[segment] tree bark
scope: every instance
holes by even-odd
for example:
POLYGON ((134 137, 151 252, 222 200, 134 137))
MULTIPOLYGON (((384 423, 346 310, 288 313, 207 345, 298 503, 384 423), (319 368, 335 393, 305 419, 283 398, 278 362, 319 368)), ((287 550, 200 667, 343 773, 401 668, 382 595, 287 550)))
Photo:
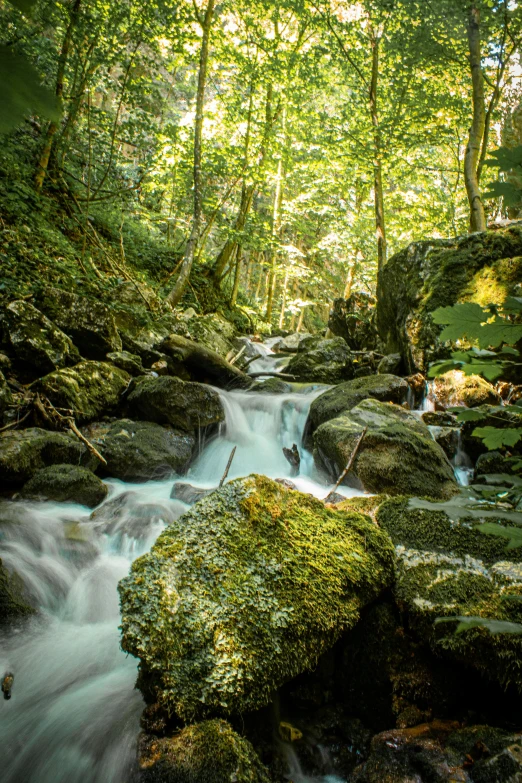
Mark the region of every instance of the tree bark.
MULTIPOLYGON (((272 240, 275 241, 279 235, 281 228, 281 213, 283 198, 284 183, 286 174, 286 158, 288 138, 287 129, 287 113, 286 106, 283 110, 282 126, 283 136, 283 144, 277 170, 272 221, 272 240)), ((272 318, 273 303, 275 290, 276 275, 277 252, 275 248, 271 252, 272 257, 270 269, 267 300, 266 321, 270 323, 272 318)))
POLYGON ((285 275, 282 291, 282 298, 280 315, 279 322, 279 329, 283 329, 285 320, 286 308, 287 293, 288 285, 289 273, 287 268, 285 275))
POLYGON ((201 46, 199 66, 194 137, 193 198, 193 218, 191 232, 186 246, 183 260, 178 278, 174 286, 166 298, 167 303, 173 307, 178 304, 183 294, 191 272, 200 231, 202 211, 202 179, 201 175, 202 155, 202 138, 204 105, 207 73, 210 36, 214 13, 215 0, 208 0, 204 18, 201 22, 203 34, 201 46))
MULTIPOLYGON (((55 94, 58 100, 62 100, 64 89, 65 71, 71 46, 73 30, 77 22, 82 0, 74 0, 74 4, 72 7, 68 25, 62 43, 58 66, 55 94)), ((52 121, 48 127, 42 151, 37 165, 37 169, 35 177, 35 188, 37 193, 41 192, 48 168, 54 139, 59 126, 56 122, 52 121)))
POLYGON ((370 113, 373 130, 374 162, 374 191, 378 268, 379 272, 386 263, 387 249, 382 170, 382 144, 378 111, 378 82, 379 72, 380 38, 370 21, 370 39, 372 54, 372 69, 369 94, 370 113))
POLYGON ((241 246, 238 244, 236 251, 236 256, 234 274, 233 288, 231 297, 230 302, 230 307, 234 308, 236 304, 239 288, 241 268, 242 258, 241 246))
POLYGON ((470 232, 476 232, 486 230, 486 221, 484 208, 480 192, 478 172, 480 161, 481 149, 485 131, 486 118, 480 35, 480 12, 474 1, 469 10, 467 26, 467 31, 469 50, 469 57, 472 79, 473 115, 465 156, 464 167, 465 184, 470 208, 470 232))

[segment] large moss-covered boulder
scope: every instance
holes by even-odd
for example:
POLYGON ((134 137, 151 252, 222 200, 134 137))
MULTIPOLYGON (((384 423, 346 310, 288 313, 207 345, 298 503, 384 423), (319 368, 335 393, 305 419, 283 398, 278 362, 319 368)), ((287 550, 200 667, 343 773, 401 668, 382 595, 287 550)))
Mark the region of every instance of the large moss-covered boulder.
POLYGON ((120 583, 122 614, 123 648, 140 659, 140 683, 149 698, 186 720, 254 710, 271 702, 273 691, 293 677, 315 665, 320 655, 357 622, 361 608, 379 594, 392 580, 394 565, 393 549, 388 536, 362 515, 328 509, 313 497, 288 489, 265 477, 254 475, 231 482, 206 498, 167 528, 150 552, 133 564, 130 576, 120 583))
POLYGON ((522 275, 522 224, 514 224, 509 227, 447 240, 432 240, 414 243, 390 258, 378 275, 377 327, 387 353, 399 352, 403 357, 409 372, 427 369, 429 362, 447 354, 449 349, 438 340, 443 327, 434 323, 431 314, 438 307, 449 306, 462 301, 472 301, 483 305, 502 302, 507 294, 516 294, 522 275))
POLYGON ((52 432, 38 428, 30 428, 25 430, 9 431, 0 434, 0 476, 5 487, 17 487, 22 485, 26 482, 39 470, 50 465, 61 464, 83 465, 92 469, 99 463, 88 451, 84 444, 71 434, 59 432, 52 432))
POLYGON ((372 398, 385 402, 393 402, 399 404, 405 401, 408 395, 409 386, 405 380, 396 376, 387 374, 383 374, 357 378, 338 385, 322 394, 312 402, 306 427, 307 431, 311 434, 323 423, 351 410, 359 403, 365 399, 372 398))
POLYGON ((129 409, 135 417, 162 424, 169 424, 184 431, 191 432, 199 428, 218 424, 225 419, 224 410, 218 393, 211 387, 197 383, 185 382, 177 378, 165 376, 156 378, 147 378, 138 383, 135 388, 128 397, 129 409))
POLYGON ((232 783, 270 783, 270 777, 267 770, 261 762, 250 742, 235 732, 227 721, 216 719, 188 726, 172 737, 163 738, 142 734, 139 741, 139 783, 232 783))
POLYGON ((5 415, 13 401, 12 394, 6 379, 2 372, 0 370, 0 423, 4 422, 5 415))
POLYGON ((0 625, 25 617, 33 613, 34 609, 28 601, 23 582, 19 575, 15 572, 11 572, 5 567, 0 558, 0 625))
POLYGON ((30 500, 65 502, 77 503, 92 508, 100 504, 106 497, 108 493, 108 487, 88 469, 76 465, 66 464, 58 464, 41 469, 25 484, 21 492, 21 498, 30 500))
POLYGON ((64 411, 71 411, 77 422, 84 423, 97 419, 111 412, 118 406, 122 394, 129 384, 130 376, 124 371, 106 362, 84 361, 71 368, 64 369, 51 373, 39 380, 36 389, 47 397, 55 407, 64 411))
POLYGON ((319 383, 336 384, 354 377, 354 367, 350 349, 345 341, 339 337, 331 339, 315 340, 311 338, 300 343, 297 354, 291 359, 285 370, 299 380, 319 383))
POLYGON ((503 535, 488 535, 476 528, 479 523, 494 521, 488 516, 489 509, 475 511, 467 516, 460 504, 432 504, 417 500, 391 499, 382 504, 377 513, 378 524, 388 532, 395 544, 398 557, 398 575, 394 590, 397 603, 407 614, 410 628, 440 656, 451 658, 474 668, 504 686, 513 684, 522 689, 522 635, 512 632, 522 621, 522 550, 518 548, 507 549, 510 528, 517 534, 519 530, 516 521, 499 515, 494 523, 503 535), (456 634, 457 621, 435 624, 437 618, 469 618, 470 627, 456 634), (486 625, 490 621, 508 623, 504 628, 486 625))
POLYGON ((193 433, 177 430, 151 422, 138 422, 127 419, 107 423, 101 422, 93 423, 84 428, 83 433, 90 442, 94 444, 108 463, 101 468, 104 474, 127 481, 144 481, 164 478, 173 473, 184 473, 191 459, 196 443, 193 433))
POLYGON ((348 462, 356 444, 366 426, 367 432, 359 448, 353 467, 353 473, 367 491, 376 493, 401 494, 419 494, 439 499, 451 497, 457 490, 453 471, 442 449, 432 438, 426 425, 415 416, 401 407, 391 403, 384 403, 374 399, 365 399, 349 412, 322 424, 315 432, 313 437, 315 462, 320 467, 326 468, 334 480, 339 476, 348 462))
POLYGON ((54 288, 46 288, 38 298, 38 305, 47 316, 52 319, 61 330, 71 337, 75 344, 86 358, 103 360, 108 352, 117 352, 122 350, 122 342, 117 329, 113 315, 109 307, 98 300, 54 288))
POLYGON ((494 386, 482 377, 475 375, 465 375, 461 372, 452 371, 438 377, 434 381, 434 391, 437 401, 446 407, 463 405, 470 408, 482 405, 500 405, 502 401, 499 393, 495 390, 494 386))
POLYGON ((27 369, 35 374, 49 373, 59 368, 76 364, 81 358, 78 350, 68 336, 41 312, 27 301, 20 300, 12 302, 2 311, 1 318, 5 342, 9 345, 17 360, 23 364, 27 369))

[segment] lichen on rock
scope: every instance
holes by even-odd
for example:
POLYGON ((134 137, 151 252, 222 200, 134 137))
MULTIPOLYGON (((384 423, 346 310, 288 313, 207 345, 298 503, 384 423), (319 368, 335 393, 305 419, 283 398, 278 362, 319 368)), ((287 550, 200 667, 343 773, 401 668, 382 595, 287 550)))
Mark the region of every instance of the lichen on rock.
POLYGON ((140 685, 148 697, 185 721, 257 709, 270 702, 274 690, 293 677, 315 665, 320 655, 357 622, 361 608, 392 582, 394 567, 393 547, 387 535, 360 514, 330 510, 314 498, 282 487, 270 479, 256 475, 233 481, 207 497, 166 529, 150 552, 134 562, 130 576, 120 583, 122 611, 123 648, 141 660, 140 685))

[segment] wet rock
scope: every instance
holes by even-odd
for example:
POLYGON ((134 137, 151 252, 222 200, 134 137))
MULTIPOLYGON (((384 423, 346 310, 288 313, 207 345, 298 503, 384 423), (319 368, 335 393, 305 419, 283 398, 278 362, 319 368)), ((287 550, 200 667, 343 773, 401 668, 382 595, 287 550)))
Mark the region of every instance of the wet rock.
POLYGON ((5 487, 17 487, 22 485, 30 479, 37 471, 50 465, 61 464, 81 465, 94 469, 99 463, 79 440, 71 434, 56 432, 52 432, 38 428, 31 428, 23 430, 9 431, 0 434, 0 474, 5 487))
POLYGON ((129 410, 136 416, 152 422, 169 424, 184 431, 191 432, 199 428, 218 424, 225 419, 224 410, 218 393, 208 386, 197 383, 186 382, 172 377, 144 378, 128 396, 129 410))
POLYGON ((448 427, 428 425, 433 438, 442 448, 449 459, 453 458, 457 454, 460 440, 460 427, 448 427))
POLYGON ((4 422, 5 418, 5 414, 9 408, 13 401, 12 393, 2 372, 0 370, 0 424, 4 422))
POLYGON ((26 617, 34 612, 33 607, 28 603, 23 582, 17 573, 8 571, 0 558, 0 625, 21 618, 26 617))
POLYGON ((162 738, 141 734, 139 741, 138 759, 139 765, 139 783, 232 783, 270 783, 270 777, 251 744, 233 730, 229 723, 223 720, 211 720, 188 726, 172 737, 162 738))
POLYGON ((277 378, 270 378, 263 380, 255 381, 248 391, 267 394, 284 394, 292 391, 291 385, 277 378))
POLYGON ((456 416, 448 412, 436 411, 428 411, 423 413, 421 417, 423 422, 428 426, 441 427, 454 427, 458 424, 456 416))
POLYGON ((230 714, 253 710, 270 703, 275 688, 315 664, 319 656, 358 620, 360 609, 389 585, 393 577, 394 559, 389 540, 374 524, 360 515, 326 509, 318 499, 285 489, 266 477, 254 476, 233 481, 200 502, 164 531, 150 553, 134 562, 130 576, 120 583, 124 650, 140 658, 140 686, 167 711, 190 721, 216 712, 230 714))
POLYGON ((10 303, 2 312, 2 324, 9 344, 15 354, 18 361, 35 374, 49 373, 59 368, 76 364, 81 358, 78 350, 68 336, 41 312, 28 302, 20 300, 10 303))
POLYGON ((379 274, 378 285, 377 327, 387 353, 402 353, 408 373, 427 370, 430 361, 450 355, 451 346, 442 344, 438 339, 443 327, 434 323, 431 314, 438 307, 452 305, 460 301, 472 301, 483 305, 502 302, 507 294, 516 294, 516 287, 522 276, 522 225, 513 224, 506 228, 445 240, 431 240, 412 244, 390 258, 379 274))
POLYGON ((365 399, 371 398, 386 402, 392 402, 400 404, 406 400, 408 392, 408 385, 405 380, 393 375, 382 374, 365 378, 355 379, 339 385, 327 391, 312 402, 306 427, 307 432, 311 434, 323 423, 349 411, 365 399))
POLYGON ((122 344, 111 309, 98 300, 54 288, 46 288, 38 298, 38 305, 47 316, 52 319, 57 326, 71 338, 84 357, 91 359, 104 360, 107 353, 112 352, 118 352, 122 350, 122 344))
POLYGON ((375 299, 367 294, 358 292, 353 294, 346 300, 341 298, 334 301, 333 309, 329 318, 328 325, 332 334, 343 338, 352 350, 365 350, 375 348, 377 340, 377 335, 375 327, 375 299))
POLYGON ((401 494, 418 494, 439 499, 451 497, 457 490, 452 468, 440 446, 434 442, 427 427, 416 417, 399 406, 366 398, 349 412, 322 424, 315 432, 313 437, 315 462, 320 467, 325 467, 335 481, 346 465, 365 426, 368 430, 354 463, 353 474, 367 491, 376 493, 401 494))
POLYGON ((106 498, 108 490, 105 484, 90 471, 84 468, 68 464, 57 464, 38 470, 24 486, 21 491, 21 498, 28 500, 66 502, 76 503, 92 508, 98 505, 106 498))
POLYGON ((132 376, 144 375, 144 369, 142 364, 141 357, 126 351, 120 351, 107 354, 107 358, 112 364, 128 373, 128 374, 132 376))
POLYGON ((89 425, 83 429, 83 433, 90 442, 94 444, 107 461, 107 466, 101 466, 102 473, 126 481, 144 481, 162 479, 174 473, 184 473, 191 459, 195 445, 195 438, 192 434, 150 422, 136 422, 126 418, 109 423, 97 422, 89 425))
POLYGON ((293 333, 283 338, 278 345, 278 350, 284 352, 292 353, 296 353, 302 341, 310 337, 309 333, 293 333))
POLYGON ((501 397, 492 385, 480 376, 474 375, 469 376, 457 371, 452 371, 437 377, 434 381, 434 391, 437 401, 447 407, 463 405, 472 408, 485 404, 496 405, 501 404, 501 397))
POLYGON ((188 369, 192 378, 199 381, 216 385, 220 387, 247 388, 250 384, 249 377, 237 367, 231 364, 217 352, 193 341, 173 333, 161 345, 162 349, 170 356, 173 361, 180 363, 188 369))
POLYGON ((49 399, 54 406, 62 412, 70 410, 78 423, 87 423, 113 411, 118 406, 122 394, 127 387, 131 377, 125 372, 105 362, 89 361, 84 361, 74 367, 60 370, 50 374, 39 380, 35 388, 49 399))
POLYGON ((91 514, 90 520, 95 526, 98 532, 112 537, 119 536, 125 536, 140 540, 146 539, 152 532, 172 523, 176 516, 179 516, 169 503, 145 503, 141 502, 138 494, 132 491, 127 491, 107 501, 91 514))
POLYGON ((420 405, 426 394, 427 385, 425 376, 421 373, 417 373, 407 377, 406 380, 410 388, 413 398, 412 402, 415 407, 420 405))
POLYGON ((206 497, 213 492, 217 488, 200 488, 184 482, 176 482, 173 486, 170 497, 186 504, 192 505, 206 497))
POLYGON ((341 337, 330 339, 324 339, 314 343, 310 350, 299 350, 296 356, 292 357, 285 371, 302 381, 332 384, 340 383, 354 377, 353 357, 347 344, 341 337))
POLYGON ((506 457, 497 451, 491 451, 480 455, 476 463, 475 470, 475 478, 484 474, 510 474, 514 472, 512 459, 506 457))
POLYGON ((401 354, 397 353, 386 355, 379 363, 376 371, 380 374, 386 374, 397 375, 400 371, 402 367, 402 359, 401 354))
POLYGON ((167 360, 158 360, 151 365, 151 370, 159 376, 164 376, 169 374, 169 368, 167 360))

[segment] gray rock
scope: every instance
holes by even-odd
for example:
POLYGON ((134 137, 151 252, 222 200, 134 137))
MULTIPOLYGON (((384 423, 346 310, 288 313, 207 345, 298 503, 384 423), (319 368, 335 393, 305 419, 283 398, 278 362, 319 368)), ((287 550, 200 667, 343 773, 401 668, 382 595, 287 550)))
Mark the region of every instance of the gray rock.
POLYGON ((331 339, 325 339, 312 343, 311 349, 306 351, 300 350, 290 361, 286 369, 288 373, 303 381, 332 384, 340 383, 354 377, 353 361, 349 347, 341 337, 331 339))
POLYGON ((57 464, 37 471, 31 479, 25 484, 20 493, 22 498, 28 500, 37 500, 78 503, 92 508, 98 505, 106 498, 108 490, 105 484, 90 471, 84 468, 68 464, 57 464))
POLYGON ((379 363, 376 371, 380 374, 388 374, 397 375, 401 368, 402 363, 402 359, 401 354, 397 353, 393 353, 383 357, 379 363))
POLYGON ((126 351, 121 351, 119 352, 114 352, 107 354, 107 359, 118 368, 123 370, 132 376, 144 375, 144 369, 142 363, 141 357, 126 351))
POLYGON ((293 333, 282 339, 278 346, 279 351, 295 353, 298 351, 299 346, 301 342, 311 336, 307 333, 293 333))
POLYGON ((213 492, 216 488, 209 489, 196 487, 188 483, 182 482, 176 482, 173 486, 170 497, 173 499, 179 500, 186 504, 192 505, 206 497, 213 492))
POLYGON ((121 537, 125 536, 141 540, 149 537, 153 531, 172 523, 179 514, 174 511, 168 503, 141 503, 138 494, 129 490, 107 501, 92 513, 90 519, 95 526, 98 532, 113 537, 121 537))
POLYGON ((200 428, 218 424, 225 419, 224 410, 218 393, 210 387, 202 384, 186 382, 172 377, 160 377, 141 379, 128 397, 129 408, 134 416, 153 422, 169 424, 174 427, 188 432, 192 432, 200 428))

